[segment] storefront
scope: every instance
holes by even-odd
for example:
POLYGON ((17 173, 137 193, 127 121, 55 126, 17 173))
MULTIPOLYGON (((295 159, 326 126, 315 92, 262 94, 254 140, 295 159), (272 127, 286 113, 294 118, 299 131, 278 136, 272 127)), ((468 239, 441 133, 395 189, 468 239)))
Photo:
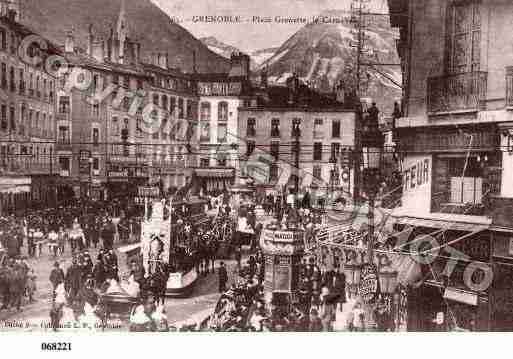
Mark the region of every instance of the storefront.
POLYGON ((235 169, 231 168, 196 168, 193 172, 193 183, 205 194, 218 194, 223 192, 228 189, 234 184, 235 178, 235 169))
POLYGON ((394 228, 399 233, 409 233, 407 241, 401 245, 401 251, 403 256, 412 258, 418 268, 416 281, 408 287, 408 320, 407 327, 408 331, 488 331, 492 329, 490 318, 492 311, 490 300, 492 289, 493 267, 490 262, 491 254, 491 233, 486 225, 447 222, 445 227, 438 221, 423 220, 412 224, 413 220, 403 218, 394 228), (410 253, 422 253, 414 256, 410 253))
POLYGON ((10 214, 26 210, 30 206, 31 192, 31 184, 32 182, 30 177, 0 177, 0 215, 10 214))

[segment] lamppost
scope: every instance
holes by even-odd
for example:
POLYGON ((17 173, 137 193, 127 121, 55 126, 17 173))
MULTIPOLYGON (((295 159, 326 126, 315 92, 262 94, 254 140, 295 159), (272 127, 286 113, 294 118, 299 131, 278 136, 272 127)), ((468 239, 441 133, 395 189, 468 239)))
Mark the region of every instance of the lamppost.
POLYGON ((296 200, 299 193, 299 183, 300 179, 299 178, 300 156, 300 141, 301 133, 300 126, 301 120, 295 117, 293 120, 292 135, 294 138, 295 166, 295 192, 296 200))
POLYGON ((91 199, 92 191, 92 173, 94 160, 91 153, 88 160, 89 164, 89 185, 88 194, 88 198, 91 199))
POLYGON ((377 113, 369 110, 369 115, 365 118, 362 130, 361 143, 362 147, 362 164, 361 168, 363 189, 368 201, 368 230, 366 262, 362 268, 360 283, 360 295, 364 303, 366 326, 370 331, 376 328, 374 309, 374 302, 376 298, 379 277, 377 268, 374 263, 375 229, 374 220, 375 202, 381 181, 382 150, 384 142, 384 138, 382 134, 379 130, 377 113))

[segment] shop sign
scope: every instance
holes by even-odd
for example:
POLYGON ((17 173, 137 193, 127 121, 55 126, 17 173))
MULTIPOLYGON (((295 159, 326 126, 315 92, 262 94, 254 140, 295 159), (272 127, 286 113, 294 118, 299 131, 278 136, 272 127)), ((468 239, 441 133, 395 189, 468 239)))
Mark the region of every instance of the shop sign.
POLYGON ((139 186, 138 189, 138 196, 143 197, 159 197, 160 195, 160 189, 157 187, 149 187, 139 186))
POLYGON ((365 264, 362 268, 359 288, 359 292, 360 296, 365 303, 372 303, 374 300, 378 291, 378 278, 376 266, 373 264, 365 264))
POLYGON ((302 231, 282 231, 264 230, 262 234, 263 238, 268 241, 289 242, 302 241, 304 232, 302 231))

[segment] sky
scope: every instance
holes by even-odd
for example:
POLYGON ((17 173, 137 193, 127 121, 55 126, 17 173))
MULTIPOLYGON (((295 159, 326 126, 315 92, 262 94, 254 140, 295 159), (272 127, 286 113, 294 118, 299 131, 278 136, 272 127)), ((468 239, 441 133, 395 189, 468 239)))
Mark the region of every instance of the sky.
MULTIPOLYGON (((299 17, 309 17, 314 16, 326 10, 349 10, 352 0, 151 0, 170 16, 178 19, 181 26, 185 28, 198 38, 212 36, 225 43, 236 47, 246 52, 272 47, 278 47, 303 26, 303 24, 283 24, 274 22, 270 23, 255 23, 251 21, 253 16, 268 17, 273 18, 277 16, 290 18, 299 17), (194 17, 207 15, 224 16, 240 16, 244 23, 212 23, 193 21, 194 17)), ((385 11, 387 0, 370 0, 370 9, 378 11, 385 11)))

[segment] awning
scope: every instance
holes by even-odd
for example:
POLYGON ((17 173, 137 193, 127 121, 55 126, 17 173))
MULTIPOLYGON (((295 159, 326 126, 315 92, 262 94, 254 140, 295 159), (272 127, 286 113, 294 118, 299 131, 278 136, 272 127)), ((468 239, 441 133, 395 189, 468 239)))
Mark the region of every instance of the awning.
POLYGON ((428 219, 409 217, 398 217, 396 223, 399 224, 409 225, 415 227, 422 227, 438 229, 451 230, 457 231, 476 232, 484 230, 489 228, 489 225, 480 224, 463 222, 457 222, 447 221, 428 219))
POLYGON ((30 193, 29 192, 31 191, 31 187, 28 185, 10 185, 12 186, 6 185, 0 185, 0 193, 7 194, 30 193))
POLYGON ((236 175, 234 169, 230 168, 223 169, 215 168, 217 169, 209 168, 203 168, 199 169, 195 169, 194 172, 197 177, 204 178, 232 178, 236 175))

